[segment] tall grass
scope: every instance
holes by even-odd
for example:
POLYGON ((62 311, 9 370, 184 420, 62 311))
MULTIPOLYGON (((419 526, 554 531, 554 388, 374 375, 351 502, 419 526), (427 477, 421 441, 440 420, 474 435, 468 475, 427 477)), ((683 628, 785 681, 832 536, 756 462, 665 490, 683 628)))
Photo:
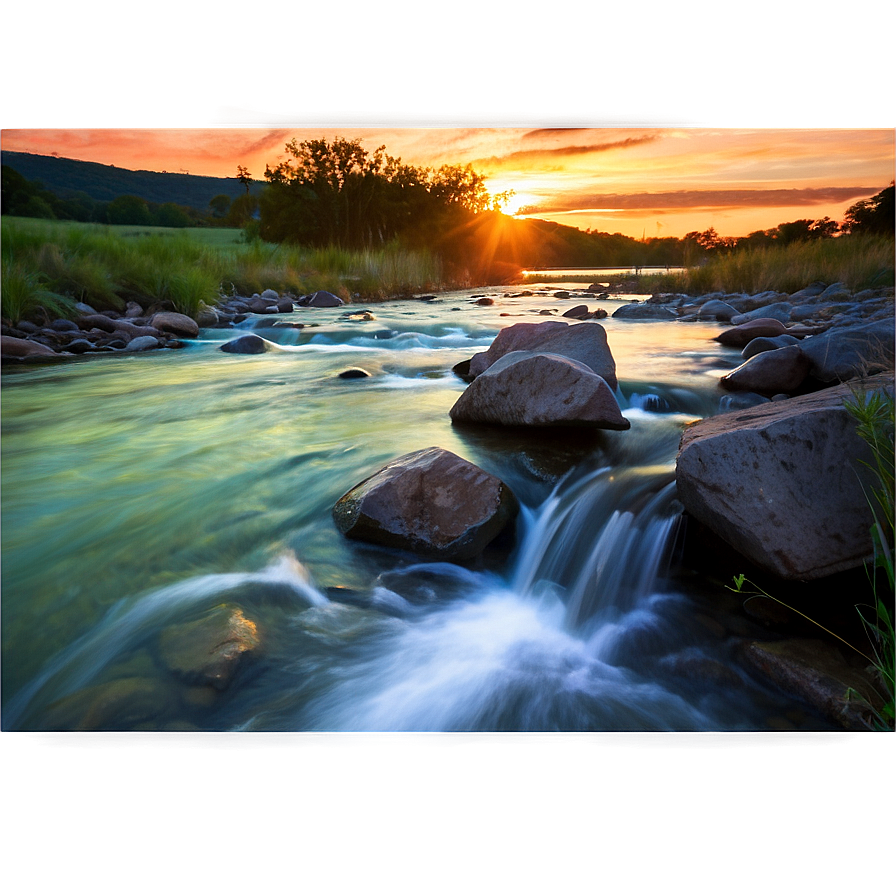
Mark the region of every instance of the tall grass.
POLYGON ((309 249, 256 242, 227 243, 224 232, 217 240, 196 238, 203 230, 124 229, 82 224, 6 218, 2 222, 2 269, 10 268, 10 300, 3 305, 3 319, 14 324, 21 318, 10 315, 36 315, 44 307, 55 316, 74 315, 74 302, 84 302, 98 309, 122 309, 131 298, 146 306, 169 301, 175 309, 191 316, 204 304, 214 305, 223 294, 251 295, 269 288, 298 295, 325 288, 348 301, 357 293, 365 302, 442 287, 439 259, 425 252, 412 252, 393 245, 380 250, 309 249), (68 299, 60 305, 58 296, 68 299))
POLYGON ((834 239, 818 240, 761 248, 747 248, 714 257, 703 265, 677 272, 649 275, 640 278, 642 292, 679 292, 693 295, 715 291, 757 293, 770 290, 792 293, 815 281, 830 283, 839 282, 854 290, 894 284, 894 240, 890 237, 870 235, 851 235, 834 239))

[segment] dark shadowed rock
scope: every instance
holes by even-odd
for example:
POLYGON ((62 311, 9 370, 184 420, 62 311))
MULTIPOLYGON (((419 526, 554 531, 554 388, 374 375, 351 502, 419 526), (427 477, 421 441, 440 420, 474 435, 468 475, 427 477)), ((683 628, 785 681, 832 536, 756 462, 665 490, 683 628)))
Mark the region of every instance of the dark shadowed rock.
POLYGON ((799 345, 790 345, 775 350, 759 353, 720 379, 722 387, 734 391, 748 391, 771 395, 780 392, 793 392, 802 384, 809 372, 809 360, 803 355, 799 345))
MULTIPOLYGON (((812 580, 861 565, 872 556, 870 529, 872 518, 865 495, 872 482, 864 463, 871 460, 869 448, 856 432, 856 423, 842 403, 854 394, 846 385, 705 419, 688 427, 682 436, 677 463, 678 494, 686 510, 757 566, 782 578, 812 580)), ((892 376, 881 375, 866 381, 866 388, 893 388, 892 376)))
POLYGON ((86 330, 93 328, 97 328, 109 333, 115 332, 117 322, 105 315, 97 314, 81 316, 78 322, 81 327, 86 330))
POLYGON ((504 529, 518 511, 517 501, 505 484, 473 464, 442 448, 432 447, 400 457, 344 494, 335 505, 333 515, 337 527, 347 537, 444 559, 469 559, 477 555, 504 529))
POLYGON ((590 316, 590 312, 587 305, 577 305, 564 312, 562 316, 566 318, 579 318, 585 316, 590 316))
POLYGON ((758 337, 772 337, 781 335, 788 330, 781 321, 769 318, 761 318, 744 323, 722 332, 714 340, 725 346, 744 348, 749 342, 758 337))
POLYGON ((220 346, 220 350, 227 353, 250 354, 258 354, 263 353, 275 347, 274 344, 253 333, 249 333, 228 342, 220 346))
POLYGON ((674 311, 664 306, 647 303, 632 303, 621 306, 612 314, 613 318, 636 320, 675 320, 677 316, 674 311))
POLYGON ((355 367, 347 369, 339 373, 338 377, 342 379, 358 379, 367 378, 371 375, 364 369, 355 367))
POLYGON ((168 311, 155 314, 150 321, 150 326, 162 331, 185 337, 197 337, 199 329, 197 324, 192 318, 180 313, 168 311))
POLYGON ((740 660, 747 669, 780 691, 802 700, 833 724, 852 730, 869 730, 872 706, 879 711, 882 703, 876 692, 882 689, 880 684, 873 682, 869 676, 846 662, 838 649, 820 640, 800 639, 789 639, 780 641, 754 641, 746 643, 740 650, 740 660))
POLYGON ((168 713, 177 697, 166 684, 155 679, 143 677, 126 677, 81 689, 50 705, 39 725, 40 730, 59 731, 115 731, 130 730, 140 723, 163 717, 168 713))
POLYGON ((731 318, 731 322, 736 325, 759 319, 774 319, 783 323, 790 321, 790 315, 793 305, 788 302, 779 302, 767 305, 755 310, 736 315, 731 318))
POLYGON ((219 690, 227 687, 246 655, 258 651, 260 643, 256 622, 246 618, 239 607, 222 604, 195 621, 169 626, 160 633, 158 646, 159 654, 164 665, 177 677, 191 684, 210 685, 219 690))
POLYGON ((630 429, 630 423, 621 413, 613 391, 604 379, 583 363, 564 356, 538 352, 512 352, 500 358, 470 384, 451 409, 450 416, 456 422, 535 427, 567 426, 619 430, 630 429))

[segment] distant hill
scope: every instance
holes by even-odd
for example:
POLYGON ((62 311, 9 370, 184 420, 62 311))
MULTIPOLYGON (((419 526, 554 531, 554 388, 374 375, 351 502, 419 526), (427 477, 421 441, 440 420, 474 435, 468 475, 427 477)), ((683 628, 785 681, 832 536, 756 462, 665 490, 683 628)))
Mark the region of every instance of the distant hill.
MULTIPOLYGON (((71 198, 75 193, 83 192, 96 201, 107 202, 124 195, 134 195, 153 203, 161 204, 170 202, 205 211, 212 197, 223 194, 233 199, 245 192, 245 187, 235 178, 211 177, 178 173, 166 173, 139 170, 135 171, 110 165, 27 153, 4 151, 0 155, 2 162, 30 181, 38 180, 49 190, 62 198, 71 198)), ((263 183, 252 184, 251 192, 255 194, 261 191, 263 183)))

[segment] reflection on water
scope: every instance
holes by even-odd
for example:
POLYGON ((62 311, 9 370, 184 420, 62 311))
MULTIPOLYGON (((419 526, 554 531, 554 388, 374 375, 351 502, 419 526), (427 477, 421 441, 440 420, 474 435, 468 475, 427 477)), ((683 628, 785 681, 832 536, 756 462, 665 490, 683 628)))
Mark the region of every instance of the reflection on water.
MULTIPOLYGON (((632 430, 563 440, 451 424, 448 411, 465 387, 450 368, 487 347, 501 327, 569 307, 548 289, 528 298, 500 289, 492 306, 475 305, 469 292, 370 306, 374 320, 348 321, 344 309, 303 309, 285 317, 314 326, 262 330, 282 350, 244 357, 218 351, 234 331, 206 330, 186 350, 137 356, 106 356, 59 366, 4 371, 2 413, 3 726, 273 730, 647 730, 761 727, 776 706, 734 672, 719 634, 694 623, 693 596, 663 582, 679 519, 670 477, 682 425, 717 410, 720 394, 712 371, 727 365, 730 351, 711 341, 714 325, 604 321, 620 379, 618 395, 632 430), (434 444, 460 454, 506 480, 524 506, 514 539, 467 566, 420 564, 414 557, 341 539, 330 516, 338 496, 393 458, 434 444), (263 634, 263 646, 226 691, 213 692, 168 676, 159 655, 160 632, 223 602, 238 604, 263 634), (698 687, 687 670, 715 668, 715 685, 698 687), (364 367, 367 379, 341 380, 345 367, 364 367)), ((601 300, 610 313, 622 300, 601 300)))

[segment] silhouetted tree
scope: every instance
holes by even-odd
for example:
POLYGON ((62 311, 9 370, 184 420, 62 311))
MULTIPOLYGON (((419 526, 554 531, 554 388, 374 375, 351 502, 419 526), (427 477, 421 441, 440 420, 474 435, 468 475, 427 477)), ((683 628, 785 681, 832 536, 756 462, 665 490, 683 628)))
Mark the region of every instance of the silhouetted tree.
POLYGON ((843 229, 852 234, 862 233, 893 234, 894 230, 894 181, 889 186, 870 199, 861 201, 853 205, 846 211, 843 229))

